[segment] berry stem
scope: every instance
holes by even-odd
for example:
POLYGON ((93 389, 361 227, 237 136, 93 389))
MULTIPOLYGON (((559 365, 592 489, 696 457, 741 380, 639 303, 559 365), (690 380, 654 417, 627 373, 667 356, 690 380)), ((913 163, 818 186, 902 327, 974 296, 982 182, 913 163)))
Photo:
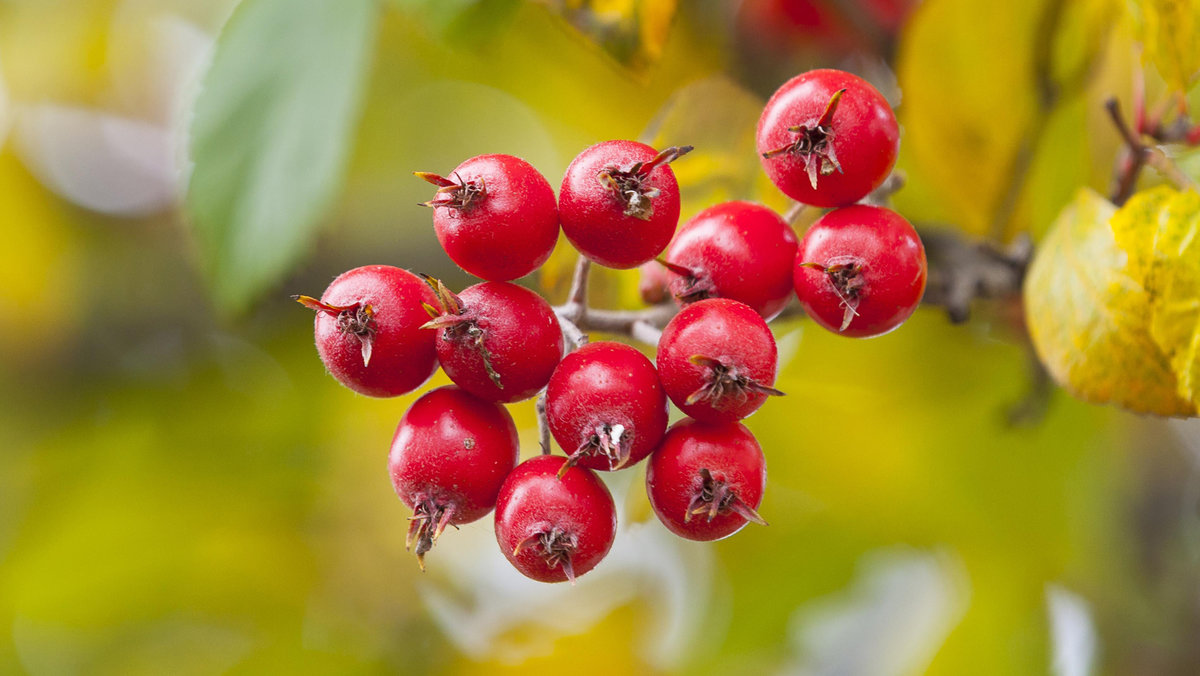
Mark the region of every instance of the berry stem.
POLYGON ((574 323, 579 323, 585 320, 588 310, 587 303, 589 276, 591 261, 581 254, 577 260, 574 270, 570 289, 567 300, 557 311, 559 315, 566 318, 574 323))
POLYGON ((535 408, 539 434, 539 444, 542 455, 551 455, 551 450, 550 446, 551 436, 548 420, 546 397, 547 395, 545 388, 537 396, 535 408))
POLYGON ((648 345, 657 345, 661 338, 663 332, 662 329, 645 320, 635 320, 630 327, 630 335, 632 338, 648 345))

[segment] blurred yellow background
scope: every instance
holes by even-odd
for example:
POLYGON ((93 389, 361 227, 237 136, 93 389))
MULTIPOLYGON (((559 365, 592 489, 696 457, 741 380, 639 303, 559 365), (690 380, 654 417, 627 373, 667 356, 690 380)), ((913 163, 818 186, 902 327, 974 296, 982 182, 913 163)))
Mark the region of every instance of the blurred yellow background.
MULTIPOLYGON (((922 309, 899 331, 871 341, 844 340, 797 318, 779 323, 781 389, 789 394, 746 421, 766 452, 770 480, 760 513, 772 524, 711 544, 681 542, 656 522, 644 496, 641 468, 605 477, 620 505, 620 532, 610 557, 575 587, 538 585, 519 576, 496 550, 488 518, 445 535, 421 571, 403 548, 408 515, 384 472, 390 434, 415 395, 376 401, 345 391, 324 373, 312 345, 312 317, 287 296, 318 294, 339 271, 376 262, 423 270, 459 288, 471 282, 438 249, 415 170, 446 172, 471 155, 501 151, 525 157, 556 184, 574 154, 600 140, 625 137, 698 148, 678 166, 686 217, 722 199, 755 199, 784 210, 787 201, 762 176, 753 148, 754 123, 769 92, 793 74, 814 66, 845 67, 873 80, 895 103, 903 129, 900 167, 909 180, 895 204, 910 219, 1005 241, 1023 231, 1038 237, 1079 186, 1105 191, 1119 142, 1099 104, 1109 94, 1128 101, 1133 72, 1145 70, 1152 96, 1166 87, 1135 50, 1136 30, 1119 2, 820 1, 520 0, 121 0, 0 0, 0 673, 474 673, 973 674, 1200 674, 1200 425, 1139 418, 1057 393, 1032 401, 1029 356, 1011 305, 979 305, 970 324, 953 327, 937 309, 922 309), (1009 409, 1030 400, 1032 414, 1013 424, 1009 409)), ((550 265, 524 282, 560 303, 574 255, 562 241, 550 265)), ((636 273, 597 273, 594 300, 612 307, 636 304, 636 273)), ((535 414, 530 403, 513 406, 525 455, 536 452, 535 414)))

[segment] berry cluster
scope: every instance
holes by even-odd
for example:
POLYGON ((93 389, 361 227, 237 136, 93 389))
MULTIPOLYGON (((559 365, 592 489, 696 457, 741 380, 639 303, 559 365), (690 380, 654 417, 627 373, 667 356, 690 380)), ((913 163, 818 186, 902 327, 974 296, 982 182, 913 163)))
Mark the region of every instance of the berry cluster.
POLYGON ((692 149, 686 146, 658 150, 634 141, 610 141, 587 148, 570 164, 556 199, 548 181, 530 164, 508 155, 482 155, 463 162, 447 176, 416 174, 437 187, 431 206, 436 235, 452 261, 484 281, 455 294, 439 280, 381 264, 357 268, 335 278, 321 298, 295 297, 314 311, 317 349, 330 374, 355 392, 380 397, 401 395, 419 388, 440 366, 454 384, 425 393, 404 414, 393 437, 388 466, 398 497, 413 511, 407 543, 421 562, 447 526, 469 523, 495 510, 494 531, 502 552, 526 577, 548 582, 572 580, 593 568, 607 553, 617 532, 614 501, 597 473, 627 469, 648 458, 645 487, 654 512, 669 530, 687 539, 712 540, 728 536, 759 517, 766 476, 764 453, 742 421, 776 394, 777 350, 768 322, 782 312, 795 291, 805 311, 822 326, 848 336, 872 336, 892 330, 913 313, 925 286, 925 258, 920 240, 907 221, 888 209, 854 204, 883 183, 895 161, 899 133, 891 110, 875 88, 851 74, 819 69, 787 82, 768 102, 759 124, 758 145, 766 173, 782 191, 805 204, 832 208, 800 239, 779 215, 762 205, 735 201, 709 207, 678 229, 680 190, 670 164, 692 149), (566 311, 557 311, 536 293, 511 282, 546 263, 560 230, 587 261, 615 269, 643 268, 643 294, 664 301, 668 293, 681 308, 661 330, 655 363, 634 347, 613 341, 589 342, 566 311), (520 463, 516 425, 503 405, 539 396, 539 414, 566 457, 543 454, 520 463), (668 429, 668 401, 688 416, 668 429))

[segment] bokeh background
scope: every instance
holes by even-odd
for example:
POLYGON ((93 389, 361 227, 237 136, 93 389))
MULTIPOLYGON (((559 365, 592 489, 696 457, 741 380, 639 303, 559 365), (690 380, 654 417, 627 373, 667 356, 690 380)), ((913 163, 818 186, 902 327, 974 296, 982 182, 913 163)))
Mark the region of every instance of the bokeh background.
MULTIPOLYGON (((921 309, 901 330, 871 341, 842 340, 798 318, 777 323, 784 397, 746 421, 766 451, 770 479, 761 512, 771 524, 710 545, 674 539, 649 512, 641 468, 605 477, 620 504, 620 534, 609 558, 575 587, 530 583, 510 568, 495 546, 489 518, 445 535, 421 572, 403 548, 408 512, 393 494, 384 466, 392 430, 414 396, 375 401, 345 391, 323 372, 312 345, 311 316, 287 296, 319 293, 338 272, 371 262, 399 265, 470 284, 437 247, 417 170, 446 172, 471 155, 501 151, 526 157, 556 184, 573 155, 594 142, 623 137, 698 148, 677 164, 687 216, 722 199, 753 199, 788 208, 758 168, 752 133, 765 98, 788 77, 813 66, 843 67, 869 78, 894 102, 903 128, 897 208, 915 222, 1001 242, 1027 232, 1036 239, 1081 185, 1106 192, 1119 141, 1100 105, 1111 94, 1128 104, 1139 73, 1153 102, 1167 87, 1140 50, 1144 17, 1137 3, 933 0, 495 0, 0 0, 0 673, 392 673, 1059 674, 1197 674, 1200 660, 1200 427, 1083 404, 1042 386, 1030 362, 1017 298, 977 305, 971 322, 953 327, 936 308, 921 309)), ((635 308, 637 273, 597 273, 594 304, 635 308)), ((574 254, 561 242, 550 265, 522 282, 561 302, 574 254)), ((513 405, 525 455, 537 452, 532 405, 513 405)))

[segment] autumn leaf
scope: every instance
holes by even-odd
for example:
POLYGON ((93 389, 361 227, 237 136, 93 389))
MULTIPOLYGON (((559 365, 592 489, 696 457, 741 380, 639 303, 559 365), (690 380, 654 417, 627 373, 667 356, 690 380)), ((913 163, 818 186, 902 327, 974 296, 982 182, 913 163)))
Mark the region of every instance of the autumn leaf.
POLYGON ((1200 258, 1190 248, 1200 221, 1200 204, 1193 193, 1176 193, 1164 187, 1137 194, 1121 210, 1090 190, 1081 191, 1052 226, 1030 268, 1024 290, 1028 325, 1039 356, 1056 381, 1076 396, 1087 401, 1115 404, 1132 411, 1167 416, 1196 415, 1196 353, 1200 347, 1198 293, 1200 286, 1200 258))
POLYGON ((1186 92, 1197 80, 1200 75, 1200 3, 1195 0, 1139 0, 1132 6, 1147 59, 1152 62, 1171 88, 1180 92, 1186 92))

